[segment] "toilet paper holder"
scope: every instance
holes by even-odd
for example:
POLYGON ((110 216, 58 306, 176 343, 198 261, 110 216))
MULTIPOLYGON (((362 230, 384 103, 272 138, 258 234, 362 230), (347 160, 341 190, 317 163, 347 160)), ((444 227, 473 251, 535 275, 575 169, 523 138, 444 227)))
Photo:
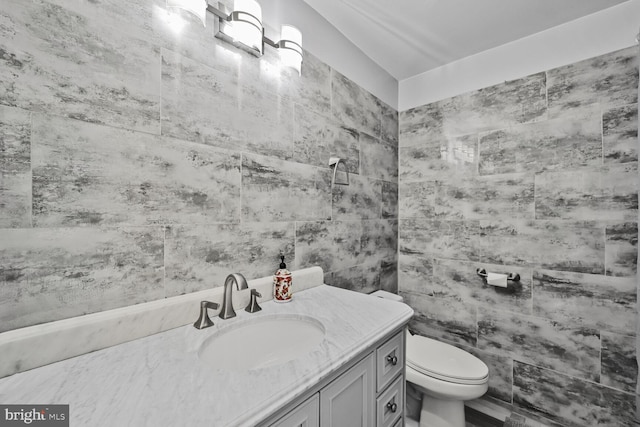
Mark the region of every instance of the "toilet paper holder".
MULTIPOLYGON (((507 276, 507 281, 518 282, 520 281, 520 275, 516 273, 508 273, 507 276)), ((486 282, 488 275, 487 271, 483 268, 477 268, 476 271, 478 275, 478 276, 482 277, 486 282)))

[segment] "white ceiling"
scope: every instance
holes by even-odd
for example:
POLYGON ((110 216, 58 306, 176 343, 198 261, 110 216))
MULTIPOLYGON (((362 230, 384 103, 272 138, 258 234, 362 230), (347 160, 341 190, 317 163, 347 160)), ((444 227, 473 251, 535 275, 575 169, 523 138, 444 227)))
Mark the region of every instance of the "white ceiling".
POLYGON ((399 81, 463 58, 545 30, 616 5, 629 0, 393 0, 384 2, 379 0, 304 0, 370 58, 399 81))

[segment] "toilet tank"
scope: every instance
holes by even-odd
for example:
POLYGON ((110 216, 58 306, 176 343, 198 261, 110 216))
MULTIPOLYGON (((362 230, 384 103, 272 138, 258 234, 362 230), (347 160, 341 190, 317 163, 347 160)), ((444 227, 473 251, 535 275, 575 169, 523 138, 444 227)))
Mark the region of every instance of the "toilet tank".
POLYGON ((391 293, 387 291, 382 290, 373 291, 370 295, 385 299, 387 299, 399 302, 403 302, 403 297, 399 295, 391 293))

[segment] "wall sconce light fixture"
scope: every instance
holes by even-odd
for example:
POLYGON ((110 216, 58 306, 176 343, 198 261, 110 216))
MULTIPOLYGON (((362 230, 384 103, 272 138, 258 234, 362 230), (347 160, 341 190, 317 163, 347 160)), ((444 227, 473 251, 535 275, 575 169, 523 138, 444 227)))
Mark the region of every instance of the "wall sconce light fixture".
POLYGON ((303 58, 302 47, 302 34, 297 28, 290 25, 282 25, 281 32, 281 39, 279 43, 279 51, 281 60, 284 66, 287 66, 295 69, 300 76, 301 72, 301 66, 303 58))
POLYGON ((234 11, 228 12, 224 7, 221 9, 210 4, 205 0, 166 0, 167 7, 175 7, 183 9, 197 16, 206 27, 206 11, 214 14, 217 18, 214 31, 217 37, 230 43, 258 57, 262 56, 264 44, 269 45, 279 50, 282 65, 293 68, 300 74, 303 57, 302 46, 302 34, 298 29, 290 25, 282 25, 280 39, 277 43, 264 36, 264 28, 262 24, 262 12, 260 4, 255 0, 234 0, 234 11))
POLYGON ((263 54, 263 37, 262 12, 260 4, 255 0, 234 0, 234 10, 229 14, 224 10, 217 9, 210 5, 207 8, 218 17, 217 26, 215 29, 216 37, 231 43, 240 48, 258 57, 263 54))

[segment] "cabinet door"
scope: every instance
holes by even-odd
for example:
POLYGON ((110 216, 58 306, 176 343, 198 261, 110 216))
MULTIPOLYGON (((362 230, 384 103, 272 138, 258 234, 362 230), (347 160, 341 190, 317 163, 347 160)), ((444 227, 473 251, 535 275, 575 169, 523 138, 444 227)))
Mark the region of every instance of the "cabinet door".
POLYGON ((319 397, 317 393, 276 422, 268 427, 319 427, 319 397))
POLYGON ((370 427, 375 425, 375 363, 373 352, 330 384, 320 391, 320 426, 325 427, 370 427))

